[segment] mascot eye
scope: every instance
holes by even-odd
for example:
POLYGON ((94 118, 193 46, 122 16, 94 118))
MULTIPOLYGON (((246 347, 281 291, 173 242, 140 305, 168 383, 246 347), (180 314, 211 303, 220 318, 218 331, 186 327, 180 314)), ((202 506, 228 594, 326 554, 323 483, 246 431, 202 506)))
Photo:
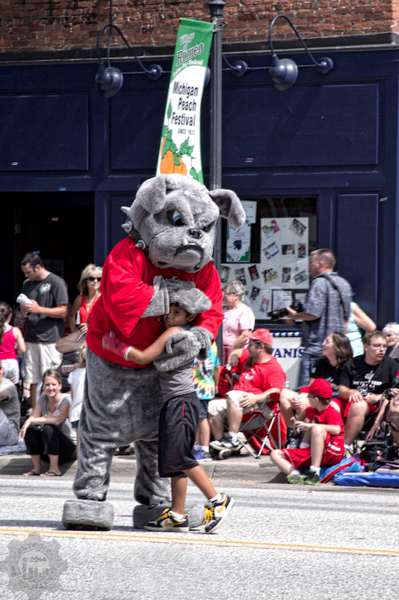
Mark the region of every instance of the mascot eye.
POLYGON ((168 214, 167 212, 169 221, 173 226, 180 227, 185 225, 185 224, 183 216, 179 211, 175 210, 173 211, 169 211, 168 214))
POLYGON ((207 233, 210 232, 213 227, 214 227, 215 223, 216 222, 213 222, 207 225, 208 226, 203 227, 203 231, 207 233))

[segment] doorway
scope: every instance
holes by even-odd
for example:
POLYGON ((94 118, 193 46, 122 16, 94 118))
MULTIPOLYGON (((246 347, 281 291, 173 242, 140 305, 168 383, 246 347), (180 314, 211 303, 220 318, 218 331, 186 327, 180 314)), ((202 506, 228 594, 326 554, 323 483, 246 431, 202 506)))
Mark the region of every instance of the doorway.
POLYGON ((7 256, 5 262, 1 287, 1 298, 14 305, 16 297, 21 289, 23 278, 20 268, 20 261, 27 252, 38 250, 48 269, 64 278, 68 286, 69 298, 71 303, 78 293, 77 286, 81 271, 88 263, 93 262, 94 252, 94 193, 10 193, 6 199, 11 207, 12 219, 8 222, 6 239, 10 240, 7 256))

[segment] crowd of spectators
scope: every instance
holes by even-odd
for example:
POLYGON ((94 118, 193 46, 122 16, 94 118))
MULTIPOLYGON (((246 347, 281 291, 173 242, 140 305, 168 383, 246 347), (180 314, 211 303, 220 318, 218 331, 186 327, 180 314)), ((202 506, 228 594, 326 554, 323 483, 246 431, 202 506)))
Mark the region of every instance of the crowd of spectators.
MULTIPOLYGON (((245 302, 245 288, 240 281, 229 282, 224 289, 223 359, 219 362, 217 345, 213 343, 206 357, 195 357, 192 367, 193 392, 199 399, 194 454, 195 461, 210 460, 224 449, 241 449, 240 433, 247 414, 255 410, 261 413, 266 424, 277 412, 288 428, 285 448, 275 449, 270 457, 291 482, 318 483, 321 466, 329 464, 356 450, 359 438, 371 439, 385 423, 394 448, 399 446, 399 323, 387 323, 380 332, 370 317, 351 298, 350 284, 334 271, 335 257, 330 249, 320 249, 310 255, 311 285, 301 313, 288 308, 289 318, 302 328, 304 351, 298 385, 291 389, 287 387, 286 374, 273 353, 273 334, 267 329, 255 327, 255 314, 245 302)), ((69 309, 67 286, 63 279, 46 269, 39 253, 29 253, 21 260, 21 269, 26 278, 18 299, 22 325, 21 330, 12 323, 12 307, 0 301, 0 446, 12 445, 23 439, 32 458, 32 468, 26 475, 41 475, 43 460, 49 463, 48 475, 57 476, 61 473, 60 464, 74 458, 85 377, 85 337, 90 311, 100 294, 101 267, 91 264, 83 269, 78 285, 79 293, 69 309), (69 332, 79 331, 82 335, 79 354, 72 365, 66 383, 59 376, 63 356, 55 347, 64 333, 65 323, 69 332), (24 421, 20 414, 21 378, 19 368, 21 363, 25 393, 29 389, 29 408, 24 421)))
POLYGON ((84 339, 87 329, 88 314, 98 297, 101 277, 101 268, 91 264, 83 269, 78 286, 80 292, 70 309, 66 282, 59 276, 47 270, 38 252, 25 254, 21 262, 21 270, 25 278, 21 291, 16 300, 18 307, 17 320, 21 328, 12 325, 13 309, 6 303, 0 301, 0 446, 13 446, 23 441, 32 459, 32 468, 25 474, 29 476, 40 475, 47 462, 46 476, 57 476, 61 474, 60 465, 75 459, 78 423, 82 404, 85 373, 85 348, 84 339), (77 329, 80 333, 81 340, 73 363, 65 367, 63 363, 65 356, 58 348, 65 332, 70 333, 77 329))

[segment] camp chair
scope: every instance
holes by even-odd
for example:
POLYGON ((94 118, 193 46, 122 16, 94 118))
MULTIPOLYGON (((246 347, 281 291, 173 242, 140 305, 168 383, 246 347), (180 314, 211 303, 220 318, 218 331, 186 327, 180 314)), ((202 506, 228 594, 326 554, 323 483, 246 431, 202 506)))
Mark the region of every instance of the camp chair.
POLYGON ((240 430, 245 436, 247 442, 246 447, 250 454, 256 459, 269 454, 271 450, 283 447, 286 441, 287 433, 287 429, 284 419, 281 414, 278 401, 269 406, 272 410, 271 418, 266 416, 261 409, 257 408, 243 415, 240 430))

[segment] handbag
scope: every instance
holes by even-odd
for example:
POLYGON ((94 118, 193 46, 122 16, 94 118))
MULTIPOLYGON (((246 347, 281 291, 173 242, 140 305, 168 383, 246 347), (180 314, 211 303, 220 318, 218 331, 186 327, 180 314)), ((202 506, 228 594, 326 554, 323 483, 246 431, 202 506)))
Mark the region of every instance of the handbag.
POLYGON ((78 330, 77 330, 59 339, 56 343, 55 347, 57 351, 63 354, 70 352, 79 352, 85 343, 86 339, 86 334, 78 330))

